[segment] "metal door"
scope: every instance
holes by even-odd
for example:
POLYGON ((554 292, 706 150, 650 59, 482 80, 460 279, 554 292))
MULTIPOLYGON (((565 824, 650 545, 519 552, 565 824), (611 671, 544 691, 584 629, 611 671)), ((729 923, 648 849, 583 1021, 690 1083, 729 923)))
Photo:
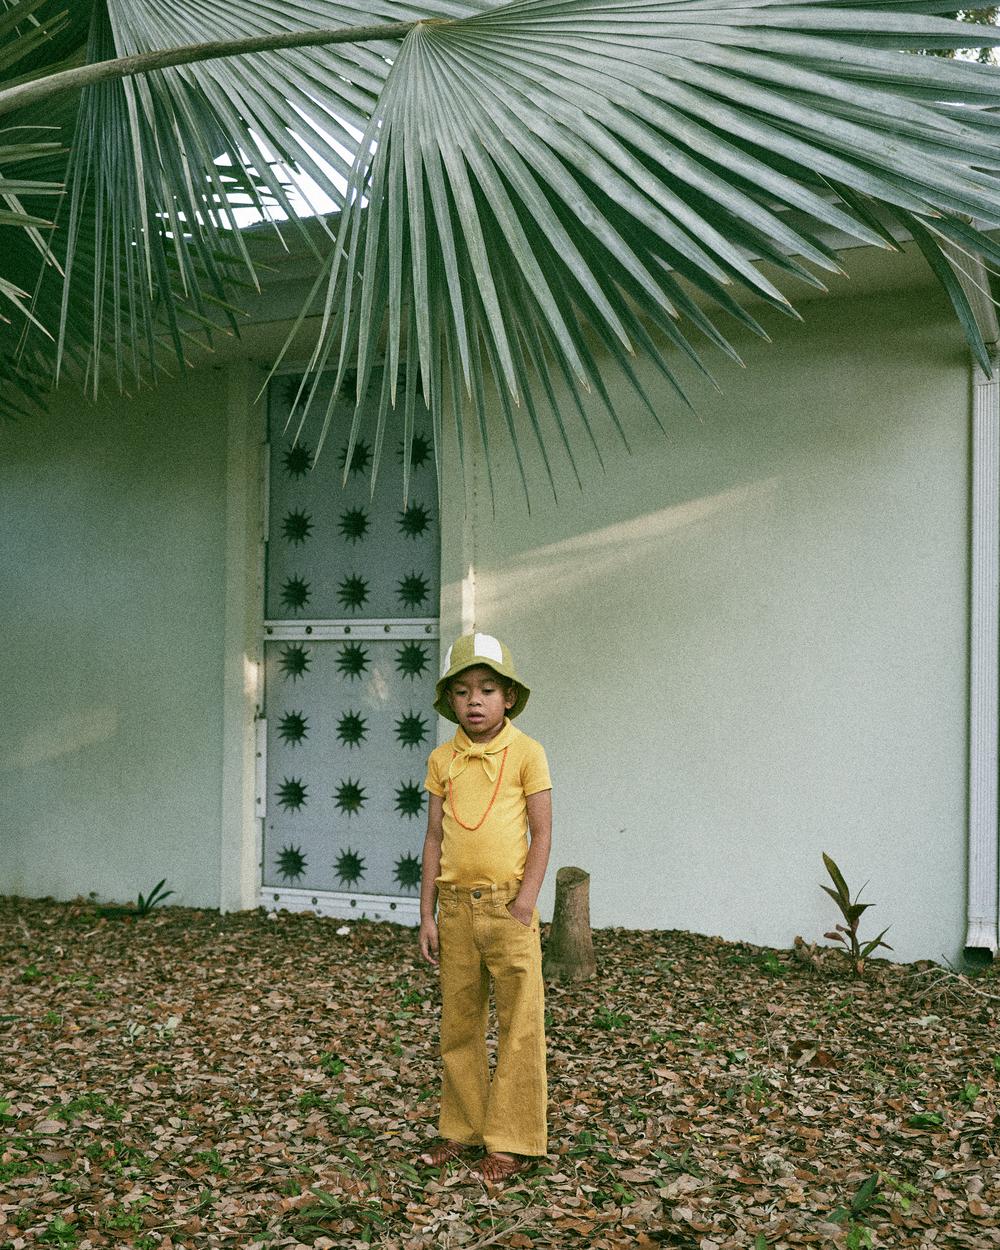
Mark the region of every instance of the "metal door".
POLYGON ((400 420, 389 419, 372 494, 374 410, 354 446, 346 486, 342 484, 353 407, 338 406, 321 454, 314 463, 314 441, 295 437, 297 421, 288 421, 300 378, 288 376, 273 380, 269 393, 264 635, 265 715, 259 735, 263 837, 261 902, 268 908, 309 909, 326 914, 416 922, 426 798, 422 788, 427 754, 434 744, 435 716, 432 705, 438 658, 440 549, 436 479, 429 414, 420 407, 412 435, 408 506, 402 504, 403 443, 400 420))

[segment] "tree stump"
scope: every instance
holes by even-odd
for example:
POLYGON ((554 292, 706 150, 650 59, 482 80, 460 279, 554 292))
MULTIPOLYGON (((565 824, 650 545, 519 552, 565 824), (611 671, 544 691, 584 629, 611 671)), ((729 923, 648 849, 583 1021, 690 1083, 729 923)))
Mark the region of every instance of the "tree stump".
POLYGON ((552 925, 543 961, 543 978, 569 981, 585 980, 597 975, 589 917, 589 874, 577 867, 562 867, 556 873, 556 894, 552 925))

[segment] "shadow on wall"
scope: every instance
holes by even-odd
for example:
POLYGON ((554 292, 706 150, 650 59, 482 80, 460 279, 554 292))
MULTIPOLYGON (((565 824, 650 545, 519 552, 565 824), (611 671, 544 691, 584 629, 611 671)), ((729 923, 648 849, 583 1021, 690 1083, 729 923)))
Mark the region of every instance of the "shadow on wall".
POLYGON ((504 608, 510 585, 517 586, 519 595, 528 597, 534 605, 591 587, 603 578, 621 570, 624 564, 638 564, 662 550, 664 538, 697 527, 723 514, 746 510, 773 496, 781 478, 774 476, 701 497, 523 552, 505 559, 503 579, 491 580, 479 588, 477 614, 486 621, 504 608))
POLYGON ((119 727, 118 709, 112 706, 98 706, 57 715, 47 723, 36 727, 0 755, 0 769, 25 769, 79 752, 115 737, 119 727))

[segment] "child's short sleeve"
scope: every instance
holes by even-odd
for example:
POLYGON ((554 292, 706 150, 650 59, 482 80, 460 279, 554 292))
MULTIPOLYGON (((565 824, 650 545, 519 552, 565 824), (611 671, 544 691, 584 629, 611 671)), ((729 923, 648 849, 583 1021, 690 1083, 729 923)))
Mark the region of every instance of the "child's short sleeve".
POLYGON ((524 794, 529 795, 551 789, 552 785, 545 751, 541 744, 532 740, 529 749, 525 755, 521 770, 521 783, 524 794))
POLYGON ((437 796, 442 796, 446 793, 439 772, 437 756, 439 751, 435 750, 430 755, 428 759, 427 774, 424 781, 424 789, 437 796))

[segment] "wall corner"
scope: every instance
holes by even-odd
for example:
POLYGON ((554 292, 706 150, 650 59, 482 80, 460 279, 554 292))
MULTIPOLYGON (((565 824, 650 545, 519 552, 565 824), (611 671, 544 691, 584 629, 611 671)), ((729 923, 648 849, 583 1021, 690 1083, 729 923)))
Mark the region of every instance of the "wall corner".
POLYGON ((973 361, 971 496, 969 719, 968 874, 966 950, 998 951, 998 871, 1000 855, 998 817, 998 665, 1000 661, 1000 454, 1000 354, 995 343, 989 347, 994 370, 990 377, 973 361))
POLYGON ((223 737, 219 907, 222 913, 256 907, 259 886, 260 830, 255 811, 256 751, 256 721, 260 700, 260 622, 262 618, 263 577, 261 547, 261 443, 259 410, 255 405, 257 372, 253 363, 238 360, 227 372, 226 421, 227 425, 225 565, 223 737))

